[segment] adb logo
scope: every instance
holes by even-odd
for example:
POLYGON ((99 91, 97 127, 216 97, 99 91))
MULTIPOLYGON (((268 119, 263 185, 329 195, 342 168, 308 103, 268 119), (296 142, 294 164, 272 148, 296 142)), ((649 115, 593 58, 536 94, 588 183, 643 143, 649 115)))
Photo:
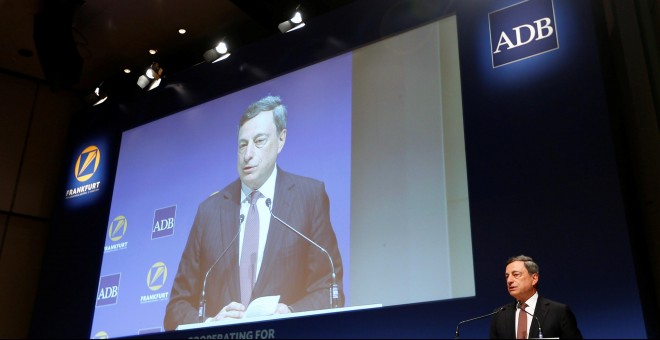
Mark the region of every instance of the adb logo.
POLYGON ((544 53, 559 48, 558 39, 552 0, 528 0, 497 11, 489 13, 491 51, 493 68, 501 66, 544 53))
POLYGON ((75 167, 75 175, 76 179, 80 182, 84 182, 90 179, 94 174, 97 170, 100 162, 100 151, 98 147, 92 145, 84 149, 78 157, 75 167))
POLYGON ((110 224, 108 228, 108 237, 114 242, 119 241, 125 234, 127 229, 128 223, 126 217, 121 215, 115 218, 110 224))
POLYGON ((153 239, 172 235, 174 231, 176 212, 176 205, 168 207, 159 209, 154 211, 154 218, 151 237, 153 239))
POLYGON ((162 262, 158 262, 153 264, 150 269, 147 275, 147 285, 151 291, 155 291, 160 289, 165 283, 167 276, 167 269, 166 265, 162 262))
POLYGON ((97 294, 96 306, 102 306, 113 305, 117 303, 119 292, 119 288, 121 273, 104 276, 100 278, 99 286, 97 294))

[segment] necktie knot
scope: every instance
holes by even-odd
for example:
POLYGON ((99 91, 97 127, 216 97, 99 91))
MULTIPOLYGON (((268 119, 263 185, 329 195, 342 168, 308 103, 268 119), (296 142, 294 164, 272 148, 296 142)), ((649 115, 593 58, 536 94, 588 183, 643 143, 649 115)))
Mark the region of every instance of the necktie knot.
POLYGON ((256 190, 252 192, 251 193, 249 198, 250 200, 250 205, 255 205, 258 200, 259 199, 264 196, 258 191, 256 190))

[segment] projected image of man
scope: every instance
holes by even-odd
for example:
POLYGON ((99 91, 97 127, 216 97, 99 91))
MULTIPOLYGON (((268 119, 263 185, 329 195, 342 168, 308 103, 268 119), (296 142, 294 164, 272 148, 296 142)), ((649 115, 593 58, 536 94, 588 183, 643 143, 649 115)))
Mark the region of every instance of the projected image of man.
POLYGON ((324 309, 344 305, 342 262, 335 233, 331 224, 329 212, 329 199, 322 181, 286 172, 277 165, 277 158, 285 145, 287 134, 286 122, 287 110, 278 96, 267 96, 250 105, 240 119, 238 133, 238 154, 237 165, 239 178, 205 200, 200 204, 183 252, 167 306, 164 323, 167 330, 175 329, 179 325, 228 318, 242 318, 250 301, 263 296, 281 296, 275 314, 324 309), (333 301, 331 293, 333 285, 335 294, 333 301))

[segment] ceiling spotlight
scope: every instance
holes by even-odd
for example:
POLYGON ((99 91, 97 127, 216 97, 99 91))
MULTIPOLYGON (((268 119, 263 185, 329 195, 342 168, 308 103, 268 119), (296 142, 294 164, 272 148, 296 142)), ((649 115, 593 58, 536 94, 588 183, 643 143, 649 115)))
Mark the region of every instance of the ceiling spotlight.
POLYGON ((178 30, 178 33, 183 35, 184 34, 186 33, 186 29, 182 28, 178 30))
POLYGON ((100 104, 107 100, 108 96, 108 95, 103 82, 100 83, 95 89, 93 94, 90 95, 90 100, 92 104, 92 106, 95 106, 100 104))
POLYGON ((140 88, 144 89, 151 81, 151 80, 144 75, 141 75, 138 79, 137 83, 140 88))
POLYGON ((149 54, 154 55, 158 52, 157 51, 156 49, 151 49, 147 52, 149 52, 149 54))
POLYGON ((293 16, 289 19, 283 22, 278 25, 279 30, 283 33, 285 33, 304 27, 305 23, 303 22, 302 15, 299 9, 301 5, 298 5, 293 16))
POLYGON ((149 91, 159 86, 161 82, 162 78, 159 78, 155 80, 150 84, 148 89, 147 90, 149 91))
POLYGON ((150 90, 156 87, 160 84, 163 71, 163 69, 159 66, 157 62, 154 62, 146 71, 144 75, 141 75, 138 79, 137 84, 143 89, 148 86, 147 90, 150 90))
POLYGON ((228 52, 228 48, 227 44, 223 41, 219 43, 215 48, 216 51, 221 54, 225 54, 228 52))
POLYGON ((208 62, 214 63, 223 60, 227 58, 232 54, 228 52, 228 45, 223 40, 214 48, 207 50, 204 54, 204 59, 208 62))
POLYGON ((155 62, 151 64, 151 66, 146 70, 145 75, 150 79, 159 79, 162 74, 163 70, 159 65, 157 62, 155 62))
POLYGON ((143 89, 147 87, 147 91, 149 91, 159 86, 161 82, 162 78, 154 79, 156 80, 151 80, 147 77, 145 75, 141 75, 138 79, 137 83, 139 87, 143 89))
POLYGON ((128 68, 126 68, 123 70, 125 74, 127 74, 131 73, 131 70, 128 68))
POLYGON ((95 106, 100 104, 106 101, 108 97, 106 96, 108 95, 105 96, 101 98, 92 105, 95 106))

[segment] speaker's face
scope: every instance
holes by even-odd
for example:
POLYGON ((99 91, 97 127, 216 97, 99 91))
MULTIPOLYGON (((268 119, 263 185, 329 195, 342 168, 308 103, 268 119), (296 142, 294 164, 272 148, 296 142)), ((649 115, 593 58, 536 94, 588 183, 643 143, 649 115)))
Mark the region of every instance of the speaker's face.
POLYGON ((277 156, 282 149, 286 139, 286 128, 278 134, 274 121, 272 111, 264 111, 259 114, 245 123, 239 128, 238 153, 238 172, 241 179, 247 186, 254 190, 259 189, 271 174, 274 168, 276 162, 277 156))
POLYGON ((523 302, 527 301, 536 291, 535 287, 538 280, 538 273, 530 274, 525 266, 523 261, 515 261, 507 265, 505 275, 507 287, 509 294, 517 300, 523 302))

